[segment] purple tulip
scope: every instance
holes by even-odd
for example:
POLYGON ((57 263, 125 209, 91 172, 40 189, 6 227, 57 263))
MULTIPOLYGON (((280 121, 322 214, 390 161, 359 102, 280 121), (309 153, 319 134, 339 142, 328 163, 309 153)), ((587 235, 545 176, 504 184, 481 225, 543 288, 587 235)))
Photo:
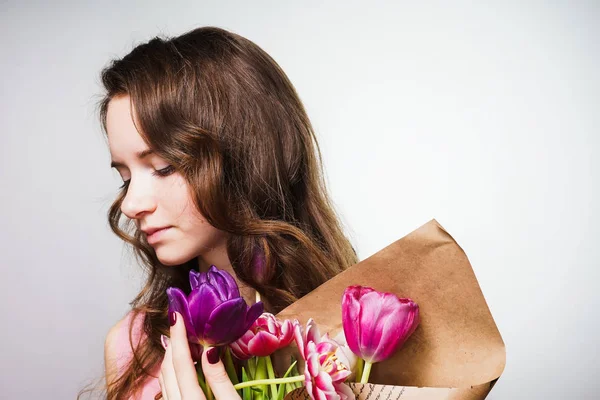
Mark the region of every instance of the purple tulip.
POLYGON ((226 345, 236 340, 243 335, 263 312, 264 307, 261 301, 249 307, 241 296, 234 278, 224 270, 219 270, 214 265, 205 273, 200 273, 190 269, 189 277, 192 290, 188 297, 181 289, 172 287, 167 289, 169 304, 169 316, 176 311, 180 313, 183 318, 189 342, 194 347, 200 346, 200 354, 203 346, 221 346, 226 345))
POLYGON ((369 287, 355 286, 349 286, 344 293, 342 303, 342 316, 343 328, 348 346, 355 354, 369 363, 375 363, 389 358, 396 350, 402 346, 407 339, 414 331, 419 323, 419 306, 409 298, 398 298, 395 294, 378 292, 369 287))

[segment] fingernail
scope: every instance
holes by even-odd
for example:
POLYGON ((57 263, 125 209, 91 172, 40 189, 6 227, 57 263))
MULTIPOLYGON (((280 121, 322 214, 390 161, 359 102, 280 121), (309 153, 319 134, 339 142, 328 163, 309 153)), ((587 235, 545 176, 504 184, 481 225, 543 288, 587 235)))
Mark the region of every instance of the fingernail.
POLYGON ((168 345, 168 339, 165 335, 161 334, 161 343, 165 350, 167 349, 168 345))
POLYGON ((176 324, 176 312, 172 312, 169 314, 170 326, 172 326, 176 324))
POLYGON ((210 364, 216 364, 219 360, 219 348, 217 347, 213 347, 207 351, 207 360, 208 360, 210 364))

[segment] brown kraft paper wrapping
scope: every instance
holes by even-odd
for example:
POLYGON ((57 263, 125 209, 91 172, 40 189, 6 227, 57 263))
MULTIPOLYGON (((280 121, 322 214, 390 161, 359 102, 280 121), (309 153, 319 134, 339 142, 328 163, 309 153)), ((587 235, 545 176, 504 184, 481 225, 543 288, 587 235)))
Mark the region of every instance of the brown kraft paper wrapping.
MULTIPOLYGON (((404 346, 389 359, 373 366, 368 384, 351 383, 350 385, 359 400, 393 400, 401 398, 407 400, 477 400, 485 398, 503 371, 505 364, 505 346, 486 303, 471 266, 463 250, 436 220, 432 220, 406 236, 346 270, 280 312, 277 317, 281 319, 298 319, 303 327, 311 316, 318 325, 321 334, 328 332, 332 338, 342 331, 341 312, 341 298, 346 287, 352 285, 370 286, 377 290, 411 298, 419 305, 421 322, 404 346)), ((309 398, 303 387, 288 394, 285 400, 309 398)), ((275 366, 279 371, 283 366, 279 364, 283 358, 275 357, 275 366)))

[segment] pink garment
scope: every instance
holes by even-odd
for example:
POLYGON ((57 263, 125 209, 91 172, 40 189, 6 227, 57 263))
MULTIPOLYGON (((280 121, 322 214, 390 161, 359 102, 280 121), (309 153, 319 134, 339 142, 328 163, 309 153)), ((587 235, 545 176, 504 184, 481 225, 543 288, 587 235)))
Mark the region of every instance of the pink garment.
MULTIPOLYGON (((117 360, 117 365, 120 377, 132 356, 132 347, 129 338, 129 327, 131 323, 133 311, 130 311, 121 325, 117 343, 117 349, 119 356, 117 360)), ((152 376, 147 377, 139 391, 128 400, 154 400, 157 393, 161 393, 158 377, 160 370, 160 364, 152 372, 152 376)), ((142 336, 146 334, 142 332, 143 313, 139 313, 134 323, 132 337, 135 348, 139 343, 142 336)))

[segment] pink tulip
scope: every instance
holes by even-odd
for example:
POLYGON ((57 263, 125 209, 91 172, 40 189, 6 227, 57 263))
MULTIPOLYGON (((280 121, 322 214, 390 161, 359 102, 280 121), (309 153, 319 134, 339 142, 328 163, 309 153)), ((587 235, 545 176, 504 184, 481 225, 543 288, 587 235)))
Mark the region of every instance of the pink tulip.
POLYGON ((240 338, 229 345, 232 352, 238 359, 243 360, 248 359, 254 356, 264 357, 269 355, 277 350, 290 344, 294 337, 294 329, 291 321, 287 320, 280 322, 272 313, 266 313, 261 314, 246 333, 240 338))
POLYGON ((300 324, 295 323, 295 338, 300 353, 306 363, 304 372, 305 378, 305 387, 312 400, 346 400, 355 398, 354 394, 350 388, 342 382, 351 374, 350 362, 346 357, 339 344, 333 340, 326 334, 321 338, 313 320, 309 319, 306 329, 302 334, 300 324))
POLYGON ((368 363, 375 363, 387 359, 399 348, 404 344, 407 339, 414 331, 419 323, 419 306, 409 298, 398 298, 395 294, 378 292, 369 287, 355 286, 349 286, 344 293, 342 303, 342 317, 343 327, 348 346, 356 355, 362 358, 368 363))

